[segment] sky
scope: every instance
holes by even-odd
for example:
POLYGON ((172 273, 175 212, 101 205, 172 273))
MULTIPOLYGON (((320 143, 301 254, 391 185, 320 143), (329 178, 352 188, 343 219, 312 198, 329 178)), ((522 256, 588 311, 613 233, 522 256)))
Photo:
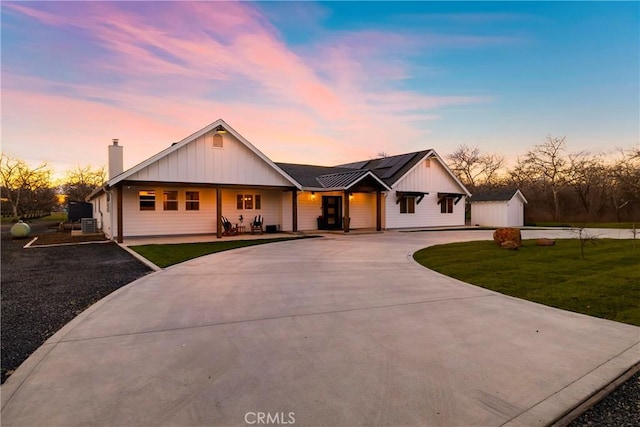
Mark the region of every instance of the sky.
POLYGON ((444 156, 463 144, 504 156, 512 162, 549 136, 566 137, 569 150, 600 152, 640 145, 640 2, 98 2, 1 2, 2 152, 35 165, 46 161, 58 172, 85 165, 101 166, 107 163, 107 147, 115 137, 124 147, 124 168, 131 167, 222 117, 227 123, 274 161, 329 165, 373 158, 382 152, 390 155, 432 148, 444 156))

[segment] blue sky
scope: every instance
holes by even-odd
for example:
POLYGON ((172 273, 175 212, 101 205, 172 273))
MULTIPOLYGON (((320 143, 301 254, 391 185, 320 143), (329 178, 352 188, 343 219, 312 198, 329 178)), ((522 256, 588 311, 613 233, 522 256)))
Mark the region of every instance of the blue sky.
POLYGON ((640 2, 335 2, 189 3, 167 2, 2 2, 2 150, 33 163, 47 161, 60 170, 83 164, 101 165, 106 162, 106 145, 117 136, 125 147, 125 167, 133 165, 221 117, 275 161, 333 164, 369 158, 382 151, 393 154, 433 147, 444 156, 461 144, 477 146, 484 152, 503 154, 513 160, 549 135, 566 136, 570 150, 610 151, 639 144, 640 2))

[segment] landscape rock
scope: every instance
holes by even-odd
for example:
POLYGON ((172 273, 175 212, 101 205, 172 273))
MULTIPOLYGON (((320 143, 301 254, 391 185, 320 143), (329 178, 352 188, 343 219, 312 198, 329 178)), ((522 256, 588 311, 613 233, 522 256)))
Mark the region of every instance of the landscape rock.
POLYGON ((554 246, 555 244, 555 240, 546 238, 540 238, 536 240, 536 245, 539 246, 554 246))
POLYGON ((509 241, 516 243, 518 247, 522 245, 521 233, 519 229, 515 228, 499 228, 494 231, 493 236, 494 241, 499 245, 502 246, 503 243, 509 241))
POLYGON ((500 246, 505 249, 514 250, 519 250, 517 249, 521 246, 516 242, 511 240, 507 240, 509 241, 502 242, 500 246))

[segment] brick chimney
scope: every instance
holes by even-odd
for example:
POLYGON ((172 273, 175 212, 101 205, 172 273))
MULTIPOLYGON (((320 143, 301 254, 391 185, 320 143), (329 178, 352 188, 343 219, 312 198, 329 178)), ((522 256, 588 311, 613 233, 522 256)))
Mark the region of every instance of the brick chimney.
POLYGON ((122 173, 123 171, 123 147, 118 144, 120 140, 116 139, 112 139, 113 143, 108 148, 108 176, 109 180, 122 173))

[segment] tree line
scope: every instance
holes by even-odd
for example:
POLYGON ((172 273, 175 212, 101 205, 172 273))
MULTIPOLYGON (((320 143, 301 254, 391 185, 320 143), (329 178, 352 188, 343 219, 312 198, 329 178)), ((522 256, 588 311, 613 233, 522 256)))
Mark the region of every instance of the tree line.
POLYGON ((34 167, 30 166, 26 161, 1 153, 0 158, 0 181, 1 209, 3 217, 29 218, 47 215, 52 212, 60 210, 69 201, 83 201, 95 189, 102 185, 106 179, 106 167, 77 166, 65 172, 64 178, 55 183, 53 179, 54 171, 46 162, 34 167))
POLYGON ((525 222, 577 222, 640 221, 640 147, 618 150, 612 153, 593 153, 586 151, 573 152, 568 151, 565 137, 548 136, 542 143, 536 145, 517 160, 513 167, 507 168, 505 158, 499 155, 482 153, 478 148, 462 145, 446 157, 451 169, 472 193, 500 188, 519 188, 529 202, 525 210, 525 222))
MULTIPOLYGON (((529 202, 525 210, 525 222, 561 221, 572 222, 640 221, 640 146, 629 149, 620 149, 613 153, 571 152, 567 150, 566 138, 548 136, 543 142, 535 146, 518 159, 513 167, 507 167, 505 159, 501 155, 482 153, 479 148, 462 145, 446 157, 449 167, 473 194, 481 191, 509 187, 521 190, 529 202)), ((56 183, 52 181, 53 169, 45 163, 32 167, 24 161, 2 153, 0 157, 0 184, 3 216, 22 217, 35 216, 57 210, 69 200, 82 201, 95 189, 106 181, 106 167, 77 166, 65 172, 63 179, 56 183)))

